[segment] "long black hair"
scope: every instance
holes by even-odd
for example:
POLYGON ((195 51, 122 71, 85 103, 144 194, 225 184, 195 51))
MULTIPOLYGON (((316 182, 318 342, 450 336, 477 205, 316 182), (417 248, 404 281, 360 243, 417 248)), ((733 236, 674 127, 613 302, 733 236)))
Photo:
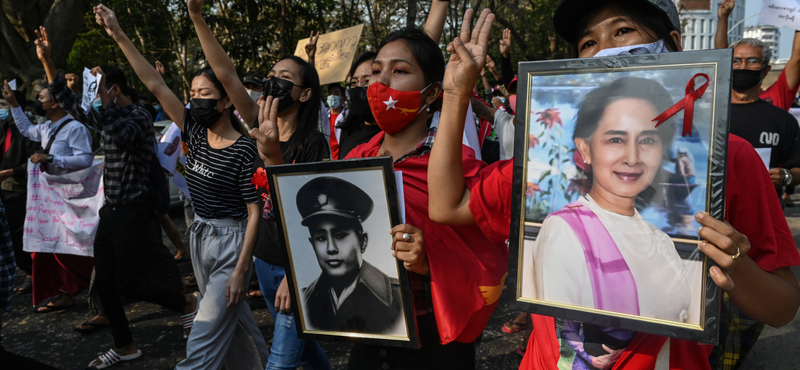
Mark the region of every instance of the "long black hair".
MULTIPOLYGON (((207 65, 195 73, 193 77, 194 78, 202 76, 208 79, 220 93, 220 99, 224 99, 228 95, 223 85, 219 80, 211 67, 207 65)), ((249 138, 250 137, 247 129, 234 113, 235 108, 232 104, 229 108, 229 116, 232 127, 244 136, 249 138)))
POLYGON ((301 87, 312 89, 312 96, 305 102, 301 102, 298 113, 297 126, 282 153, 282 158, 287 159, 293 157, 304 150, 304 142, 315 133, 319 132, 317 129, 319 122, 319 113, 321 102, 321 91, 319 75, 316 70, 315 66, 296 56, 292 55, 284 55, 278 62, 289 59, 296 63, 300 69, 301 87))
MULTIPOLYGON (((443 81, 445 70, 444 58, 440 48, 437 43, 433 41, 429 35, 420 29, 407 27, 391 32, 386 39, 384 39, 377 49, 377 53, 388 44, 395 41, 401 40, 405 42, 415 60, 420 66, 424 76, 426 86, 435 82, 439 82, 443 81)), ((430 107, 432 112, 437 111, 441 109, 441 99, 437 99, 430 107)))
MULTIPOLYGON (((351 107, 348 111, 346 118, 336 127, 348 132, 359 128, 363 123, 363 119, 359 118, 355 113, 355 110, 351 107)), ((357 57, 352 64, 348 74, 349 77, 353 77, 358 66, 366 62, 373 62, 378 53, 371 51, 366 51, 357 57)))
MULTIPOLYGON (((588 27, 588 23, 598 14, 605 9, 610 9, 626 15, 635 23, 644 28, 641 31, 657 40, 663 39, 668 49, 673 52, 678 51, 678 47, 675 41, 670 34, 673 30, 680 32, 670 20, 666 13, 648 1, 638 0, 596 0, 585 4, 588 8, 581 11, 582 16, 578 20, 575 25, 575 29, 580 30, 574 34, 578 35, 588 27)), ((577 54, 580 48, 579 40, 576 35, 576 39, 568 40, 575 48, 577 54)))

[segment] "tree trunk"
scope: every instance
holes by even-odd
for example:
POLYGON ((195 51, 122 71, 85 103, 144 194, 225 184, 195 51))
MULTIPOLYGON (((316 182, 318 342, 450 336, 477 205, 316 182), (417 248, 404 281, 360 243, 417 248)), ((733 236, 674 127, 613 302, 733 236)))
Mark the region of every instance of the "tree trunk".
POLYGON ((408 0, 407 8, 406 27, 411 27, 411 28, 415 27, 417 11, 417 0, 408 0))
POLYGON ((52 44, 51 57, 56 67, 63 69, 78 33, 83 25, 82 18, 91 8, 88 0, 28 0, 24 1, 4 1, 0 10, 0 32, 2 36, 0 40, 0 79, 19 78, 21 89, 25 88, 28 97, 33 97, 33 81, 42 78, 44 70, 36 55, 34 30, 43 24, 47 29, 52 44))

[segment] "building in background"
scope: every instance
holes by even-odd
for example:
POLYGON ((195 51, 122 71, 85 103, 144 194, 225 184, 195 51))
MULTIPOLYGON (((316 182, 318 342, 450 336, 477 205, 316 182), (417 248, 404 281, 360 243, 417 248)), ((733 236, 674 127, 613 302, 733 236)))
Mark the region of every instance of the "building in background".
MULTIPOLYGON (((682 47, 684 51, 695 50, 713 49, 718 17, 718 10, 721 0, 674 0, 678 8, 682 26, 682 47)), ((728 38, 729 44, 742 38, 744 33, 744 24, 745 0, 737 0, 735 7, 729 18, 729 29, 728 38)))
POLYGON ((744 37, 757 39, 765 43, 769 51, 768 55, 770 60, 774 62, 778 58, 779 52, 779 44, 780 32, 778 27, 766 25, 759 25, 757 26, 747 27, 744 33, 744 37))

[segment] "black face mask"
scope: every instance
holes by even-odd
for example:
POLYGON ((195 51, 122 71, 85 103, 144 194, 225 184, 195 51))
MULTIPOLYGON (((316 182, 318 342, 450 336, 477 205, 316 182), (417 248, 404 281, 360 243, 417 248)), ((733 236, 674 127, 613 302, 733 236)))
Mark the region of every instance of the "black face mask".
POLYGON ((43 102, 36 100, 35 103, 35 112, 40 116, 46 116, 47 110, 46 111, 43 107, 43 102))
POLYGON ((371 123, 375 123, 375 120, 369 105, 367 98, 367 87, 355 87, 351 88, 348 88, 350 103, 351 101, 350 107, 359 119, 371 123))
POLYGON ((209 129, 222 117, 223 113, 217 110, 218 99, 191 99, 190 112, 193 119, 204 128, 209 129))
POLYGON ((734 69, 732 75, 732 79, 731 83, 733 90, 739 92, 743 92, 752 88, 758 85, 761 80, 761 74, 763 70, 734 69))
POLYGON ((278 113, 281 113, 295 104, 295 100, 292 98, 291 93, 293 89, 296 85, 291 81, 276 77, 270 77, 264 84, 264 89, 263 94, 265 99, 270 96, 279 100, 278 113))

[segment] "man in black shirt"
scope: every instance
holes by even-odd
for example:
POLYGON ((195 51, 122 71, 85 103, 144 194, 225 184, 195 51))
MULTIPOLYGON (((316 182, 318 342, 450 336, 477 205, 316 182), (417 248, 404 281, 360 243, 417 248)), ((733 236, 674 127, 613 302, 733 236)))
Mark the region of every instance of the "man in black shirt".
POLYGON ((741 137, 746 140, 763 155, 769 154, 769 173, 780 197, 786 186, 793 186, 800 183, 800 143, 798 139, 798 122, 791 114, 759 98, 761 83, 771 68, 768 64, 769 60, 765 46, 761 41, 754 39, 743 39, 731 45, 734 50, 732 85, 732 100, 730 120, 730 133, 741 137))

